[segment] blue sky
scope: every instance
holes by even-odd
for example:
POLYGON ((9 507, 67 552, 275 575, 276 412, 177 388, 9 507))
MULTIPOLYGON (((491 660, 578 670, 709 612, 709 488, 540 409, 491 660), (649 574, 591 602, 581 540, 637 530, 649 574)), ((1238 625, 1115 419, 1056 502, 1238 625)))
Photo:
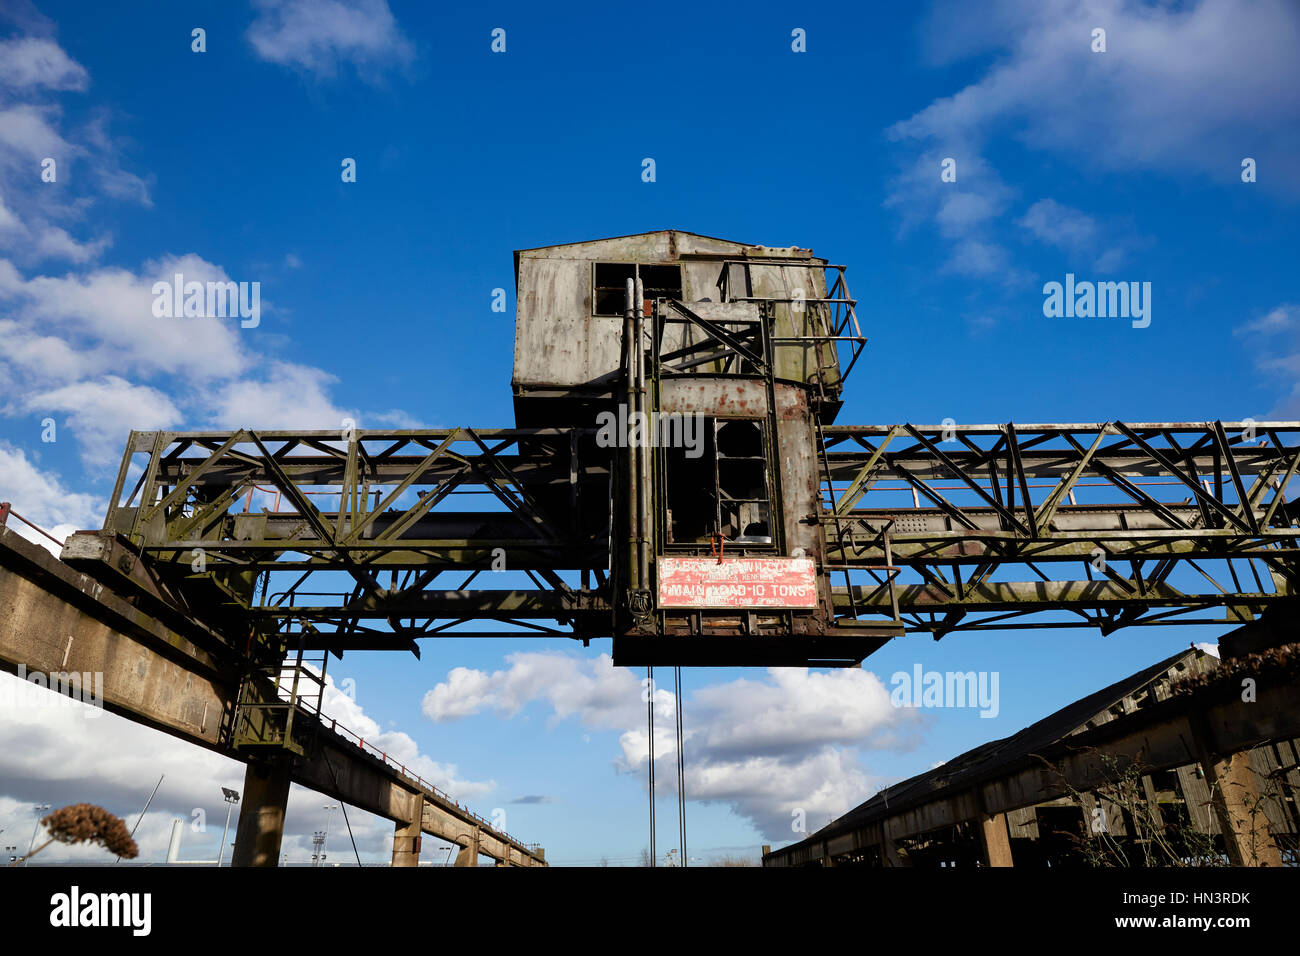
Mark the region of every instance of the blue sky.
MULTIPOLYGON (((672 227, 766 245, 804 245, 844 265, 871 343, 851 382, 841 423, 1262 419, 1300 418, 1300 294, 1295 290, 1300 153, 1300 9, 1288 0, 1143 4, 1112 0, 910 5, 728 6, 444 5, 377 0, 138 3, 129 15, 102 3, 6 3, 0 33, 0 499, 57 534, 96 526, 129 428, 279 426, 510 426, 514 249, 672 227), (154 320, 148 287, 175 271, 261 283, 262 322, 154 320), (1152 323, 1044 317, 1042 285, 1066 275, 1152 283, 1152 323), (512 295, 506 315, 490 311, 495 287, 512 295), (41 182, 42 158, 57 158, 56 182, 41 182), (956 159, 957 182, 939 181, 943 158, 956 159), (357 182, 341 181, 343 158, 356 159, 357 182), (506 30, 506 52, 491 52, 493 28, 506 30), (206 52, 192 52, 192 28, 206 30, 206 52), (42 442, 43 419, 56 420, 57 441, 42 442), (1091 50, 1095 27, 1106 29, 1106 52, 1091 50), (655 182, 641 181, 643 158, 655 159, 655 182), (806 53, 791 50, 794 29, 806 31, 806 53), (1256 182, 1242 182, 1245 157, 1256 161, 1256 182)), ((1114 634, 1042 631, 897 640, 867 661, 864 671, 817 676, 705 668, 686 673, 684 715, 708 755, 690 818, 692 853, 707 857, 789 840, 790 806, 806 806, 810 829, 887 784, 1024 724, 1216 631, 1168 628, 1114 634), (882 711, 870 683, 920 662, 926 669, 999 671, 1002 707, 995 720, 952 709, 905 720, 882 711), (768 728, 727 744, 719 735, 726 724, 768 728)), ((466 640, 425 645, 424 657, 349 654, 334 674, 356 680, 348 713, 417 752, 480 813, 503 807, 512 833, 545 843, 556 861, 632 860, 646 842, 645 783, 635 759, 636 675, 603 667, 600 647, 466 640)), ((0 823, 69 785, 43 761, 0 756, 0 823)), ((199 760, 161 743, 158 758, 99 768, 126 812, 162 772, 199 760)), ((169 813, 186 816, 239 768, 208 756, 186 790, 160 792, 159 847, 169 813)), ((146 744, 138 731, 107 716, 67 752, 146 744)), ((323 819, 314 797, 296 794, 285 846, 300 850, 323 819)), ((389 825, 370 821, 364 851, 384 858, 389 825)), ((8 711, 6 736, 56 724, 8 711)), ((671 796, 663 795, 660 835, 675 831, 671 796)))

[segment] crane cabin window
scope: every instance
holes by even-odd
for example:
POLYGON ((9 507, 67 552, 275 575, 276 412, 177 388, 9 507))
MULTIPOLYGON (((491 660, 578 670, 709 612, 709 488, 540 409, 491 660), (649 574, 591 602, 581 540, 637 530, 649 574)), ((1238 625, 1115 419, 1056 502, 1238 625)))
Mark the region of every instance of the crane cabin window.
POLYGON ((671 545, 711 545, 719 534, 724 540, 752 548, 773 546, 766 429, 758 420, 706 419, 702 454, 692 458, 687 449, 670 446, 663 448, 667 543, 671 545))
POLYGON ((598 263, 593 263, 593 284, 592 305, 593 315, 604 316, 623 316, 625 308, 627 279, 641 278, 645 300, 661 298, 682 299, 682 284, 681 267, 676 265, 660 265, 629 263, 598 263))

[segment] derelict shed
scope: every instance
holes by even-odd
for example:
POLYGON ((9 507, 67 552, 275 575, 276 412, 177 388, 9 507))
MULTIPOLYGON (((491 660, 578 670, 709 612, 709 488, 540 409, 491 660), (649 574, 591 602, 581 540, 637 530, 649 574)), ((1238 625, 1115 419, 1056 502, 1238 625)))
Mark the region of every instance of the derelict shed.
POLYGON ((1072 703, 1006 738, 985 743, 928 771, 887 788, 807 838, 764 855, 764 866, 1025 866, 1029 867, 1214 865, 1295 866, 1300 845, 1300 740, 1271 732, 1272 710, 1287 711, 1300 651, 1295 644, 1223 662, 1196 648, 1187 649, 1072 703), (1270 702, 1246 702, 1240 697, 1242 674, 1289 688, 1270 702))

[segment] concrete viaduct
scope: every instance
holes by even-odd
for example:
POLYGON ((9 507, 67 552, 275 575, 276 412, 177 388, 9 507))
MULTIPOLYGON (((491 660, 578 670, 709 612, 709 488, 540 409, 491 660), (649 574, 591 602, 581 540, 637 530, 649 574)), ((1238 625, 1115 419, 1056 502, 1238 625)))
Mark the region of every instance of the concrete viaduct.
POLYGON ((236 866, 275 866, 279 858, 289 786, 292 782, 393 821, 396 827, 392 866, 417 866, 424 832, 459 846, 455 866, 476 866, 480 853, 502 866, 546 866, 544 851, 514 839, 398 765, 366 749, 299 709, 294 726, 313 730, 318 744, 305 756, 264 762, 222 744, 222 726, 234 711, 239 677, 202 649, 202 634, 180 621, 162 622, 0 523, 0 668, 13 673, 102 673, 104 709, 244 762, 247 766, 233 859, 236 866))

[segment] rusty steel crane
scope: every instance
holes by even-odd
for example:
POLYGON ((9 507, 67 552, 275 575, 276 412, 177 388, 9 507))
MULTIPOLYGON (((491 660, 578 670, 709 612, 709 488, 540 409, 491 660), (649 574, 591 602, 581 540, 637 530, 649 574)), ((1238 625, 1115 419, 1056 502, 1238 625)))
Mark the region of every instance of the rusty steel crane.
POLYGON ((517 251, 514 428, 131 433, 103 529, 69 538, 63 558, 164 616, 179 615, 206 625, 214 652, 237 656, 251 672, 354 650, 411 650, 437 637, 613 638, 613 659, 619 665, 852 665, 905 632, 1084 626, 1108 633, 1124 627, 1197 623, 1268 626, 1297 595, 1297 505, 1289 495, 1300 461, 1300 422, 839 425, 843 388, 866 345, 843 269, 803 248, 751 246, 676 230, 517 251))

